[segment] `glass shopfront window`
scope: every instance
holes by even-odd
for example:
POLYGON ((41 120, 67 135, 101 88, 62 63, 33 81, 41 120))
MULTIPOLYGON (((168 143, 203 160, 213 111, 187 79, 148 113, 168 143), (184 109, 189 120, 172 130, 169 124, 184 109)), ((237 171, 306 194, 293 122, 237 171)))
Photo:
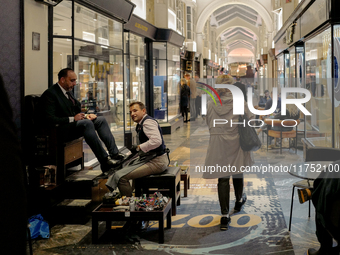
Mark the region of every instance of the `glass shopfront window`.
MULTIPOLYGON (((96 114, 105 117, 115 138, 116 143, 118 147, 124 146, 124 124, 126 121, 123 114, 124 95, 123 56, 123 50, 122 37, 123 25, 120 23, 97 13, 81 5, 75 4, 75 36, 73 37, 74 43, 74 61, 72 64, 72 34, 67 34, 71 37, 67 39, 59 38, 54 38, 53 43, 53 80, 57 83, 57 74, 62 68, 73 67, 77 77, 77 85, 74 89, 74 96, 82 103, 82 111, 96 114)), ((71 9, 71 3, 65 0, 60 7, 55 9, 54 16, 54 20, 61 18, 64 13, 71 13, 65 9, 71 9)), ((84 149, 86 162, 95 158, 92 152, 85 143, 84 149)), ((57 26, 56 21, 53 26, 57 26)))
POLYGON ((307 110, 311 112, 312 116, 306 116, 306 120, 307 128, 306 137, 316 146, 332 147, 332 99, 331 101, 332 93, 332 75, 331 68, 332 64, 331 41, 331 29, 329 28, 315 37, 309 40, 305 43, 306 89, 309 89, 311 93, 311 100, 306 105, 307 110))
POLYGON ((290 57, 289 53, 285 53, 284 55, 284 59, 285 63, 284 62, 285 68, 285 87, 291 87, 289 86, 290 82, 290 63, 289 65, 290 61, 290 57))
POLYGON ((72 66, 70 64, 72 60, 72 43, 71 39, 62 39, 54 38, 53 43, 53 84, 57 83, 58 81, 58 74, 61 69, 72 66))
POLYGON ((140 101, 145 103, 145 47, 144 38, 133 34, 128 32, 126 32, 124 36, 126 45, 125 50, 126 55, 125 56, 126 69, 125 73, 126 77, 125 81, 126 83, 126 101, 126 118, 127 120, 126 125, 126 129, 130 129, 133 125, 133 121, 130 120, 129 109, 129 104, 134 101, 140 101))
POLYGON ((165 43, 155 42, 153 45, 153 51, 154 79, 154 114, 155 118, 162 122, 169 122, 178 115, 180 110, 179 106, 180 102, 180 93, 179 91, 180 87, 179 83, 180 77, 180 48, 169 43, 165 43))
POLYGON ((123 25, 119 22, 102 15, 96 12, 78 4, 75 4, 75 33, 74 37, 83 40, 99 44, 104 46, 110 46, 115 47, 121 49, 123 48, 123 35, 122 37, 123 29, 123 25))
POLYGON ((277 74, 278 84, 278 88, 280 88, 284 87, 284 54, 282 54, 278 57, 277 62, 277 74))
POLYGON ((159 43, 155 42, 157 43, 153 43, 153 59, 154 57, 153 64, 154 68, 153 72, 154 86, 154 117, 161 122, 168 122, 168 116, 167 109, 168 111, 167 98, 167 72, 166 68, 167 64, 166 57, 166 43, 159 43))
MULTIPOLYGON (((334 73, 333 84, 335 85, 332 85, 330 79, 327 79, 327 90, 330 86, 334 88, 334 124, 335 122, 334 131, 335 135, 334 140, 335 144, 335 148, 340 148, 340 94, 340 86, 339 73, 340 51, 340 25, 335 25, 333 29, 334 36, 333 40, 334 46, 334 73)), ((327 52, 327 64, 329 60, 328 58, 330 57, 328 56, 329 52, 327 52)))
POLYGON ((72 36, 72 1, 63 1, 53 8, 54 13, 53 22, 53 35, 64 36, 72 36))
POLYGON ((294 47, 290 50, 289 51, 289 63, 290 67, 289 78, 289 82, 288 86, 291 87, 295 87, 296 71, 295 51, 295 47, 294 47))
POLYGON ((297 66, 296 73, 297 71, 296 78, 297 76, 296 83, 296 87, 303 88, 305 87, 305 76, 304 59, 304 47, 300 46, 302 47, 298 46, 300 47, 296 47, 297 66))
POLYGON ((180 102, 180 62, 178 61, 168 61, 168 84, 167 82, 168 88, 167 87, 168 93, 168 117, 169 121, 177 116, 180 112, 180 106, 179 108, 180 102))

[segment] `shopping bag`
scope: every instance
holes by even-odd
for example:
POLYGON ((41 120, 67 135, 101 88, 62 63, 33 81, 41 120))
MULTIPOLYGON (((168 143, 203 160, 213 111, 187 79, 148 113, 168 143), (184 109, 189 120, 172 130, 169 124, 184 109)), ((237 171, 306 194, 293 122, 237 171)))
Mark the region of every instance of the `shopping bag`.
POLYGON ((243 151, 257 151, 261 146, 262 145, 260 140, 255 130, 255 128, 248 125, 248 117, 245 115, 240 115, 239 118, 239 122, 245 122, 245 126, 241 125, 238 126, 239 138, 240 145, 243 151))
POLYGON ((44 238, 49 238, 50 236, 49 225, 43 218, 41 214, 37 214, 39 215, 35 215, 29 218, 29 227, 32 239, 35 239, 39 237, 44 238))

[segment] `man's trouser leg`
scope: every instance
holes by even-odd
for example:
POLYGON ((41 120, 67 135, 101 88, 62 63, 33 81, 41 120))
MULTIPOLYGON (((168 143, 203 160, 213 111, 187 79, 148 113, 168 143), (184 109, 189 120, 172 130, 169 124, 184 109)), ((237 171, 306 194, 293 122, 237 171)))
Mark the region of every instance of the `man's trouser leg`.
POLYGON ((101 142, 98 137, 96 132, 94 123, 90 120, 86 119, 82 120, 77 121, 76 126, 77 129, 85 139, 86 142, 90 147, 93 152, 97 158, 99 162, 103 162, 108 156, 107 152, 104 149, 101 142))
POLYGON ((120 178, 118 185, 119 190, 122 196, 132 196, 133 187, 131 187, 129 180, 133 180, 139 178, 149 175, 162 173, 167 167, 168 163, 168 159, 166 154, 162 155, 155 158, 141 166, 124 176, 120 178))
POLYGON ((96 130, 101 140, 103 141, 109 152, 110 156, 117 155, 119 151, 116 145, 115 140, 112 134, 108 124, 104 116, 98 116, 93 122, 96 130))

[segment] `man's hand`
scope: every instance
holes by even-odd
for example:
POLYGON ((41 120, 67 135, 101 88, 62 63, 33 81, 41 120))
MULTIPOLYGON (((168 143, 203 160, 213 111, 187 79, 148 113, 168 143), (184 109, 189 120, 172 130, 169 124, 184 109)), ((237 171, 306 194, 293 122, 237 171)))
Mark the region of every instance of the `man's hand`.
POLYGON ((94 120, 98 117, 94 114, 89 114, 85 117, 90 120, 94 120))
POLYGON ((137 148, 139 147, 136 145, 132 145, 132 147, 128 150, 130 150, 132 154, 134 154, 138 153, 137 148))
POLYGON ((75 121, 83 120, 85 118, 85 114, 83 113, 79 113, 75 115, 74 118, 75 121))

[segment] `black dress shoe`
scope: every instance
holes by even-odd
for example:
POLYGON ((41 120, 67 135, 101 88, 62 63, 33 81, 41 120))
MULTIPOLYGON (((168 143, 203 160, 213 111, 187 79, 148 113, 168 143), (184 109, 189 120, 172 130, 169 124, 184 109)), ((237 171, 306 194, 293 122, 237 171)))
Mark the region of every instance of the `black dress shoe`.
POLYGON ((242 207, 247 200, 247 198, 246 194, 243 194, 242 196, 242 200, 241 202, 237 202, 235 203, 234 212, 238 212, 241 211, 242 207))
POLYGON ((119 156, 114 157, 116 158, 112 158, 108 159, 107 164, 109 167, 109 169, 114 168, 120 165, 124 159, 124 155, 123 157, 119 156))
POLYGON ((113 168, 115 168, 121 164, 122 160, 111 159, 111 157, 107 157, 106 160, 104 160, 101 164, 101 169, 103 173, 107 172, 113 168))
POLYGON ((124 160, 125 156, 124 154, 118 153, 116 154, 111 156, 111 159, 120 161, 123 160, 124 160))

